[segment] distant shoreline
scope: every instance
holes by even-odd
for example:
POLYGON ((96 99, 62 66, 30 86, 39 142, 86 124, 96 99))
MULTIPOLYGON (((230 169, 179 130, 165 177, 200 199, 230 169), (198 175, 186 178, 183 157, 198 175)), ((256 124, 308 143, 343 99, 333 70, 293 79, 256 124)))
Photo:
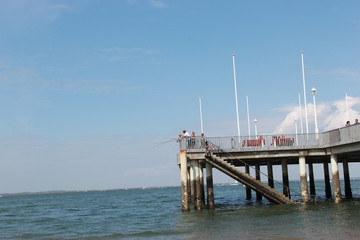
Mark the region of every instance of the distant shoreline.
POLYGON ((49 191, 33 192, 12 193, 0 193, 0 197, 12 196, 16 196, 35 195, 54 194, 71 193, 76 193, 95 192, 115 191, 122 190, 134 190, 155 189, 164 188, 181 187, 179 186, 163 186, 159 187, 140 187, 128 188, 108 189, 103 189, 83 190, 53 190, 49 191))
MULTIPOLYGON (((74 193, 96 192, 114 191, 123 190, 134 190, 155 189, 166 188, 181 187, 179 186, 159 186, 155 187, 141 187, 127 188, 107 189, 103 189, 83 190, 53 190, 49 191, 33 192, 12 193, 0 193, 0 197, 17 196, 36 195, 53 194, 74 193)), ((225 183, 219 183, 213 184, 216 186, 230 185, 234 185, 234 182, 227 182, 225 183)), ((351 180, 360 180, 360 177, 353 177, 355 178, 351 178, 351 180)), ((300 182, 297 180, 290 180, 290 182, 300 182)), ((315 179, 315 181, 323 181, 323 179, 315 179)), ((343 181, 343 178, 339 180, 343 181)))

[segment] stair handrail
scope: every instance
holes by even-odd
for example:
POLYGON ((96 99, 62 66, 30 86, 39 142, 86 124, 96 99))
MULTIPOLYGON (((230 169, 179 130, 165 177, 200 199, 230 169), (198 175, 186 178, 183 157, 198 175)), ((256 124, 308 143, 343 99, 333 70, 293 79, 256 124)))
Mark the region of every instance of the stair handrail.
MULTIPOLYGON (((237 160, 241 162, 245 165, 244 166, 246 165, 257 171, 261 174, 271 179, 276 183, 280 185, 284 188, 285 187, 289 193, 292 192, 297 194, 301 196, 301 193, 294 190, 292 190, 287 186, 264 173, 260 170, 258 170, 254 167, 248 164, 244 161, 240 159, 237 160)), ((205 144, 206 148, 206 152, 216 152, 220 153, 220 151, 230 156, 230 157, 235 157, 230 153, 226 151, 220 147, 208 141, 207 140, 205 144)), ((231 164, 234 165, 233 163, 233 159, 231 158, 231 164)))

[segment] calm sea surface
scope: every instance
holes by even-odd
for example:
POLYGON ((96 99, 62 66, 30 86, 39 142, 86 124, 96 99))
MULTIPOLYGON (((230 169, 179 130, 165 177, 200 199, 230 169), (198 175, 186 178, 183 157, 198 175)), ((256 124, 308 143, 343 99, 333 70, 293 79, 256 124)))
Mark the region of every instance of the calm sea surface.
MULTIPOLYGON (((0 239, 270 239, 275 240, 296 239, 360 239, 360 179, 351 180, 354 199, 350 201, 344 201, 340 204, 335 204, 330 200, 325 200, 323 182, 316 182, 318 198, 315 203, 290 205, 273 205, 264 200, 260 202, 244 200, 245 192, 244 187, 240 185, 215 186, 216 210, 193 211, 186 213, 181 212, 180 187, 102 191, 42 194, 0 197, 0 239)), ((299 182, 291 182, 293 190, 298 191, 299 182)), ((300 198, 293 192, 293 199, 300 198)))

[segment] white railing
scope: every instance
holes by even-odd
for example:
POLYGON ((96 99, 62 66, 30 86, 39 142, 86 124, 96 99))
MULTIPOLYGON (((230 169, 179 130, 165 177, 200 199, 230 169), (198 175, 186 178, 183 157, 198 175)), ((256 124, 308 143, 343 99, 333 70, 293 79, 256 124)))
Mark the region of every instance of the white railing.
POLYGON ((239 137, 191 137, 185 138, 180 141, 180 150, 199 151, 203 151, 207 148, 211 148, 218 147, 226 151, 255 151, 280 149, 296 149, 319 148, 328 147, 360 141, 360 124, 350 126, 321 133, 297 134, 280 134, 239 137))

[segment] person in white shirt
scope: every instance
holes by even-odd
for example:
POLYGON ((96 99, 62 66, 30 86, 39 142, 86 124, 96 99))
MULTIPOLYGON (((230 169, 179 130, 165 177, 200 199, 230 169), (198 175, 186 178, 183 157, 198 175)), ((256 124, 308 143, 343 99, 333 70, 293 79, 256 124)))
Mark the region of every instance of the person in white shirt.
POLYGON ((190 134, 185 130, 183 130, 183 137, 187 139, 186 143, 187 141, 187 147, 189 147, 191 145, 190 134))

